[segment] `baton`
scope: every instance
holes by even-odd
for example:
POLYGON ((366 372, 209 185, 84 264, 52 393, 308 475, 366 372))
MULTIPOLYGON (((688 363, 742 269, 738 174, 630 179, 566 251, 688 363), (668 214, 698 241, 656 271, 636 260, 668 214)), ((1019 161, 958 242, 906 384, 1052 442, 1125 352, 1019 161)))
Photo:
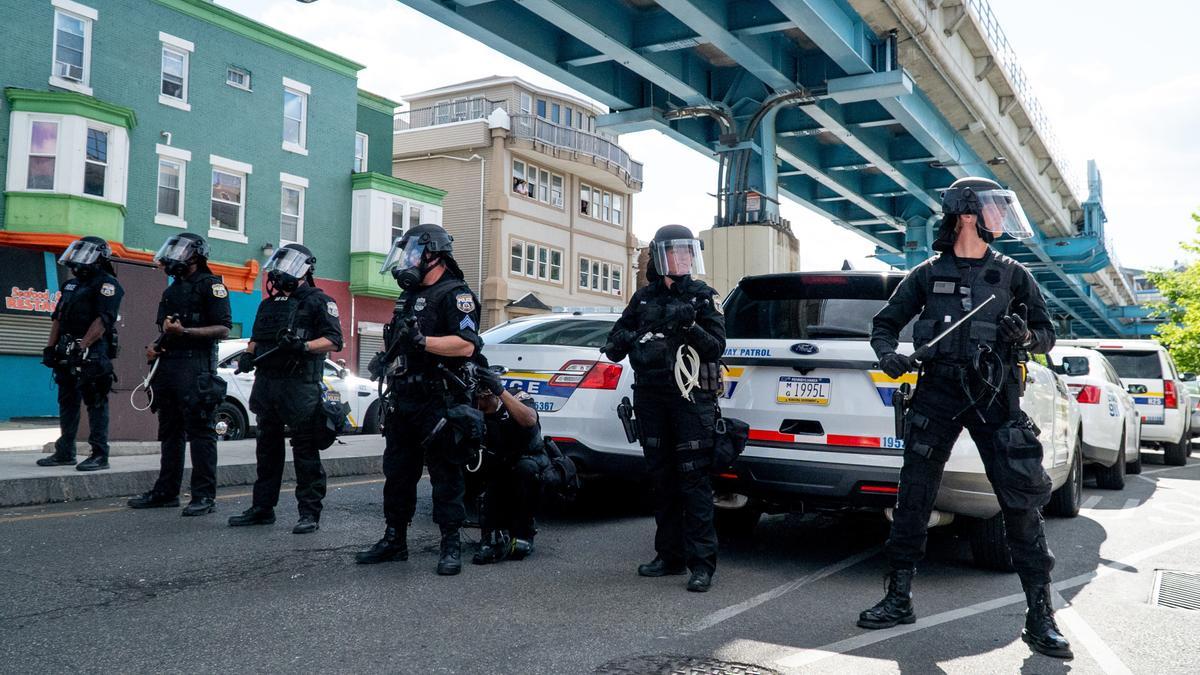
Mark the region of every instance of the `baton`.
POLYGON ((929 342, 913 353, 913 361, 922 362, 928 357, 929 350, 949 334, 958 328, 990 302, 996 298, 994 293, 976 307, 961 318, 953 323, 935 337, 929 342))

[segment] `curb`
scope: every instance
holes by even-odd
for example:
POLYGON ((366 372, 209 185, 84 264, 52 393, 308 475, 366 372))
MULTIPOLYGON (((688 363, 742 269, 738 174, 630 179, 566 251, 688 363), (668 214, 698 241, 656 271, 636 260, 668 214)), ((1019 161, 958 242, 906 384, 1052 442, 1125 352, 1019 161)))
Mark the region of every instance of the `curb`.
MULTIPOLYGON (((70 474, 0 481, 0 507, 10 507, 136 495, 150 488, 158 476, 157 468, 131 471, 82 473, 72 470, 70 474)), ((322 464, 328 478, 336 477, 382 474, 382 457, 378 455, 322 458, 322 464)), ((217 466, 217 487, 241 486, 253 484, 257 476, 257 464, 244 463, 217 466)), ((293 481, 295 477, 293 461, 285 462, 283 481, 293 481)), ((183 486, 190 486, 191 468, 184 470, 183 486)))

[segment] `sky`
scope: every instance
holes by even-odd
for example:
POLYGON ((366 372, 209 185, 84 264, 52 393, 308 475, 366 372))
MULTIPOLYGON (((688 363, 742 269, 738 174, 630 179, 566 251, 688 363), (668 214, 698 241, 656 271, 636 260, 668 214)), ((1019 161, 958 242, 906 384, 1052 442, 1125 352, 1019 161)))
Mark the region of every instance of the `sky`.
MULTIPOLYGON (((1200 19, 1200 4, 1191 0, 1155 0, 1138 10, 1121 0, 994 0, 991 4, 1068 157, 1078 166, 1080 184, 1086 185, 1086 159, 1096 159, 1103 178, 1107 231, 1121 264, 1142 268, 1165 267, 1182 258, 1177 244, 1197 235, 1190 214, 1200 210, 1200 70, 1194 69, 1194 27, 1200 19)), ((307 5, 291 0, 216 0, 224 6, 366 65, 359 75, 360 87, 393 99, 447 84, 494 75, 516 75, 534 84, 578 94, 550 78, 393 0, 323 0, 307 5)), ((622 135, 620 143, 644 166, 644 189, 633 200, 635 234, 647 240, 661 224, 682 223, 697 231, 710 227, 715 206, 716 162, 655 132, 622 135)), ((801 269, 838 269, 845 259, 860 270, 885 267, 870 257, 874 246, 801 206, 785 201, 780 210, 800 240, 801 269)))

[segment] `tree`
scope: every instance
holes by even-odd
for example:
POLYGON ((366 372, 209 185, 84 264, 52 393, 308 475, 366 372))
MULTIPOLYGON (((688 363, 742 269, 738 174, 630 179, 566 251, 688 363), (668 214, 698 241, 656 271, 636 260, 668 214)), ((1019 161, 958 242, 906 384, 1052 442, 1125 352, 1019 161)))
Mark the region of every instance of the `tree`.
MULTIPOLYGON (((1185 371, 1200 371, 1200 261, 1194 261, 1178 270, 1166 270, 1148 273, 1148 279, 1161 291, 1165 301, 1152 306, 1154 314, 1165 319, 1158 329, 1158 338, 1170 352, 1178 367, 1185 371)), ((1180 244, 1185 252, 1200 256, 1200 238, 1180 244)), ((1200 213, 1193 213, 1192 219, 1200 224, 1200 213)), ((1200 225, 1196 231, 1200 235, 1200 225)))

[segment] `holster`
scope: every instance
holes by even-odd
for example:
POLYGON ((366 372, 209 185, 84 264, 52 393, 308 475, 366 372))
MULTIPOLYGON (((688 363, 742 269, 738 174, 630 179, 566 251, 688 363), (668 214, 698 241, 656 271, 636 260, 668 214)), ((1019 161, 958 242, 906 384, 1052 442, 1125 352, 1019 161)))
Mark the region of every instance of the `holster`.
POLYGON ((617 407, 617 414, 623 428, 628 443, 638 443, 640 436, 640 431, 637 421, 634 417, 634 410, 629 398, 627 396, 622 398, 621 402, 617 407))

